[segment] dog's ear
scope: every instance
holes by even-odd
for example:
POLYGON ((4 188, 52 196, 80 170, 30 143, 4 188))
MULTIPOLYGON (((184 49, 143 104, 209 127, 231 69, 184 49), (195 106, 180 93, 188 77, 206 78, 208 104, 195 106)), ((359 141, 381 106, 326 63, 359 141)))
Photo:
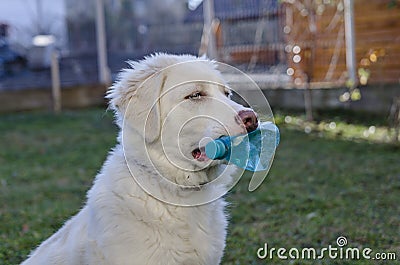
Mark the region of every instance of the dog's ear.
POLYGON ((128 126, 134 129, 145 138, 146 142, 151 143, 158 139, 161 129, 160 98, 166 78, 162 71, 154 73, 143 80, 137 76, 137 72, 133 70, 127 70, 120 75, 120 80, 113 85, 108 92, 107 96, 110 100, 110 107, 116 112, 117 124, 122 128, 123 124, 127 123, 123 126, 128 126))
POLYGON ((161 123, 160 100, 165 82, 166 76, 161 73, 163 72, 158 72, 153 75, 144 81, 137 90, 137 93, 132 97, 132 101, 130 104, 130 108, 134 111, 134 115, 130 121, 134 123, 130 125, 137 128, 141 131, 141 132, 147 143, 151 143, 158 139, 160 135, 161 131, 161 123))

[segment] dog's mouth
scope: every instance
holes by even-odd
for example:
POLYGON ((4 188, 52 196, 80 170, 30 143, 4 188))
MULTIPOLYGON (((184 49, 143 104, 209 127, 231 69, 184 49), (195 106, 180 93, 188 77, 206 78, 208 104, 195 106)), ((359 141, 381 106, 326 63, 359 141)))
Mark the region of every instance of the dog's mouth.
MULTIPOLYGON (((191 153, 193 158, 197 161, 202 162, 211 160, 211 159, 207 157, 205 149, 205 147, 208 142, 209 141, 205 142, 200 141, 199 145, 200 147, 194 149, 191 153)), ((226 135, 222 134, 218 137, 212 138, 213 139, 217 139, 222 137, 226 135)), ((207 137, 207 138, 211 139, 208 137, 207 137)))
POLYGON ((205 147, 199 147, 201 148, 197 148, 192 151, 192 155, 195 160, 200 161, 205 161, 210 159, 206 156, 205 149, 205 147))

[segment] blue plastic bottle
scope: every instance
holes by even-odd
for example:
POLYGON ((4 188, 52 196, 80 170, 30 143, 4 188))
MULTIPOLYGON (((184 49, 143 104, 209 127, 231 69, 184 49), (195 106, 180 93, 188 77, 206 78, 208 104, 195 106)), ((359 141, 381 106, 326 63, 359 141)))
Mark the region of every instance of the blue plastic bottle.
POLYGON ((210 142, 205 146, 205 150, 207 157, 214 160, 217 159, 225 159, 230 163, 234 164, 239 167, 249 171, 256 172, 269 170, 271 163, 280 140, 279 128, 273 122, 261 122, 255 131, 243 135, 233 136, 224 136, 210 142))

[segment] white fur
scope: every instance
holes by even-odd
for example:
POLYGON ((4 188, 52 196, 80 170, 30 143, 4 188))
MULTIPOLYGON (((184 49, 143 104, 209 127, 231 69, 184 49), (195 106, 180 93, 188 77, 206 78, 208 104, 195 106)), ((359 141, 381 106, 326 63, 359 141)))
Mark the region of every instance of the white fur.
MULTIPOLYGON (((110 153, 88 194, 87 203, 79 213, 66 222, 62 228, 39 246, 23 264, 27 265, 104 264, 136 264, 140 265, 155 264, 215 265, 220 263, 225 245, 227 219, 224 209, 226 204, 222 198, 203 205, 190 207, 176 206, 161 201, 146 193, 136 182, 129 171, 122 146, 122 134, 119 134, 119 143, 110 153)), ((244 129, 235 122, 234 113, 244 108, 226 97, 217 86, 207 85, 201 88, 220 101, 231 107, 232 111, 222 111, 212 102, 205 101, 200 104, 189 100, 179 105, 186 93, 190 92, 191 84, 167 93, 158 99, 166 89, 186 80, 201 80, 206 79, 217 82, 224 82, 215 68, 213 62, 187 55, 181 56, 158 54, 139 62, 130 62, 132 69, 127 69, 122 72, 119 79, 109 90, 110 107, 115 111, 117 122, 128 140, 125 143, 136 147, 126 153, 136 170, 151 181, 157 173, 144 157, 146 150, 142 147, 144 140, 148 145, 150 154, 159 155, 156 166, 166 178, 178 184, 199 187, 200 183, 213 180, 217 171, 225 166, 212 162, 206 169, 188 173, 171 166, 168 159, 160 154, 162 138, 176 135, 173 123, 184 121, 189 117, 201 113, 214 114, 225 123, 223 128, 217 124, 205 121, 193 122, 182 135, 183 146, 182 153, 188 152, 205 136, 215 138, 229 131, 240 133, 244 129), (196 64, 177 66, 170 65, 197 60, 196 64), (123 128, 123 117, 126 113, 126 127, 123 128), (131 109, 127 107, 130 100, 132 105, 131 109), (142 123, 147 118, 147 124, 142 123)), ((166 152, 182 165, 194 168, 204 166, 204 162, 185 160, 174 154, 178 153, 173 139, 166 148, 166 152)), ((219 189, 214 187, 209 193, 219 189)))

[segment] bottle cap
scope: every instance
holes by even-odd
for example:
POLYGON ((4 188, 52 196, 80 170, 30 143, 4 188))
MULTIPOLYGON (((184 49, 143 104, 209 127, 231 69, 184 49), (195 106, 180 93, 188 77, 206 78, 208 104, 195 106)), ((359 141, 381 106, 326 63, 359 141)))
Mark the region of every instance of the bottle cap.
POLYGON ((226 152, 226 148, 224 143, 221 140, 217 139, 208 143, 205 147, 206 156, 211 159, 218 159, 223 158, 226 152))

